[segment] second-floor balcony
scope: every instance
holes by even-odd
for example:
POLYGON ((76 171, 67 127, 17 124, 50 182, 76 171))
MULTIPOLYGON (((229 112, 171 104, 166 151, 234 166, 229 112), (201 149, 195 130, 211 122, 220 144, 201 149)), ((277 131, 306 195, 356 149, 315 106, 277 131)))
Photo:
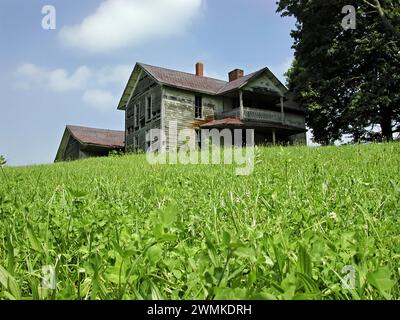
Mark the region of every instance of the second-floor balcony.
MULTIPOLYGON (((243 113, 242 120, 246 121, 277 124, 294 127, 302 129, 305 129, 305 117, 300 115, 285 112, 283 113, 269 110, 253 108, 243 108, 243 113)), ((233 118, 241 118, 241 111, 239 107, 230 111, 221 113, 216 115, 216 119, 233 118)))

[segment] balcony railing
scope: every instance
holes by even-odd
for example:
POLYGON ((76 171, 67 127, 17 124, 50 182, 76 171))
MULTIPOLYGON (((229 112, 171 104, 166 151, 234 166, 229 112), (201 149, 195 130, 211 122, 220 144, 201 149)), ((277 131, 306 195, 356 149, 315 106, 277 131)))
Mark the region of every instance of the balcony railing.
MULTIPOLYGON (((278 112, 267 110, 251 108, 244 108, 244 119, 242 120, 249 121, 265 122, 281 124, 290 126, 305 129, 305 120, 304 116, 288 113, 284 113, 284 115, 278 112)), ((230 118, 240 118, 240 109, 238 108, 230 111, 218 114, 216 116, 217 119, 230 118)))

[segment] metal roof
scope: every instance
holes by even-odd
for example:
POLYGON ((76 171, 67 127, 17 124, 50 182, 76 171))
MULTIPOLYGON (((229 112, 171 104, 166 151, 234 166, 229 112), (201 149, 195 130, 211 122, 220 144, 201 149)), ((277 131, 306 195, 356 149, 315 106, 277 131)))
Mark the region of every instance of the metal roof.
POLYGON ((201 76, 185 72, 159 67, 141 63, 137 63, 132 73, 119 103, 118 108, 120 110, 124 110, 129 100, 130 96, 136 85, 143 71, 149 74, 157 82, 161 84, 186 90, 213 95, 223 95, 243 87, 252 80, 265 72, 269 75, 283 92, 287 92, 287 89, 268 68, 264 68, 233 81, 229 82, 222 80, 201 76))
POLYGON ((193 91, 197 91, 210 94, 216 94, 219 90, 225 86, 227 82, 225 81, 202 76, 197 76, 194 74, 158 67, 153 66, 140 63, 139 65, 142 67, 159 82, 163 84, 193 91))
POLYGON ((68 125, 67 128, 73 137, 81 143, 86 144, 104 147, 111 148, 124 148, 125 135, 124 131, 119 131, 103 129, 91 128, 75 126, 68 125))
POLYGON ((252 79, 263 72, 265 70, 266 70, 265 68, 260 70, 242 77, 238 79, 231 82, 229 82, 223 87, 219 90, 218 90, 217 94, 222 94, 227 93, 231 91, 236 90, 242 87, 246 84, 252 79))

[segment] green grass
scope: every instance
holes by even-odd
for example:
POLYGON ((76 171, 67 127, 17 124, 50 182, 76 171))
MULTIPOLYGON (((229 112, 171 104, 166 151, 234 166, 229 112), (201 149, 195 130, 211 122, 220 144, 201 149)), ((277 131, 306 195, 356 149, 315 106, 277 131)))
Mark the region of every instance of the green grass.
POLYGON ((235 166, 213 165, 184 166, 180 165, 149 166, 144 155, 133 155, 21 168, 5 168, 0 176, 0 299, 271 299, 400 299, 400 143, 385 144, 318 148, 295 147, 281 148, 264 148, 257 150, 255 172, 249 176, 235 176, 235 166), (55 291, 41 289, 42 266, 56 265, 57 287, 55 291), (345 289, 340 279, 347 275, 341 271, 346 266, 352 266, 356 272, 355 289, 345 289))

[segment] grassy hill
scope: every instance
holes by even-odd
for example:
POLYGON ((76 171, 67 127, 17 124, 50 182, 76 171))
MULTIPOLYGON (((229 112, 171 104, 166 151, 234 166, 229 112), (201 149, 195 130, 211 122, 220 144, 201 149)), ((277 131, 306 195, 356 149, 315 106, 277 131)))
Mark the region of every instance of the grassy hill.
POLYGON ((235 166, 221 165, 148 165, 144 154, 86 160, 72 163, 4 169, 4 176, 0 171, 0 298, 113 299, 247 299, 400 299, 400 143, 385 144, 316 148, 298 147, 257 149, 255 170, 251 176, 235 176, 235 166), (42 289, 43 266, 56 266, 57 291, 42 289), (354 289, 344 286, 342 280, 354 285, 354 289), (349 281, 353 271, 356 283, 349 281))

